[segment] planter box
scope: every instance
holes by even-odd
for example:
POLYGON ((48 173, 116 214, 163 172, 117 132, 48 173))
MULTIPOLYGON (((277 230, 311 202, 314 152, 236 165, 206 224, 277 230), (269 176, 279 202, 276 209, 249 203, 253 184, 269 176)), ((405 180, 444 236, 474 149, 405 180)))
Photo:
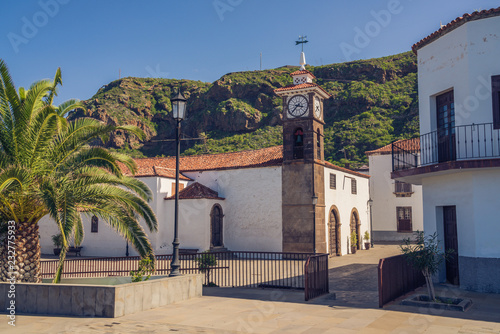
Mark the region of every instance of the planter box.
POLYGON ((466 312, 472 305, 472 299, 464 299, 448 298, 436 296, 436 299, 443 301, 441 302, 437 302, 429 301, 429 298, 425 295, 414 295, 409 298, 403 300, 400 304, 402 305, 422 307, 449 310, 466 312))
MULTIPOLYGON (((16 314, 33 314, 60 315, 84 317, 105 317, 114 318, 150 309, 201 296, 202 292, 203 275, 184 275, 182 276, 157 278, 153 276, 150 280, 135 283, 122 283, 125 277, 109 278, 89 278, 90 284, 85 284, 85 279, 64 279, 62 284, 40 283, 15 283, 15 298, 16 314), (118 282, 111 282, 114 278, 118 282)), ((6 297, 10 287, 10 283, 0 282, 0 302, 1 312, 4 314, 10 300, 6 297)), ((126 281, 130 282, 130 278, 126 281)))

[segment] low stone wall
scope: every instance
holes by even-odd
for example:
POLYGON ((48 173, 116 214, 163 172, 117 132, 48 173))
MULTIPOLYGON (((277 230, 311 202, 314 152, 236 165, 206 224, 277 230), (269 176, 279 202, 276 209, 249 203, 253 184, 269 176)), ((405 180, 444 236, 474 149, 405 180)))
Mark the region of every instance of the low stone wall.
MULTIPOLYGON (((185 275, 176 277, 169 277, 134 283, 115 285, 104 285, 29 283, 15 283, 15 298, 16 314, 37 314, 94 317, 107 317, 114 318, 150 309, 201 296, 202 294, 203 275, 185 275)), ((0 282, 0 301, 1 313, 5 313, 11 299, 7 297, 10 283, 0 282)))

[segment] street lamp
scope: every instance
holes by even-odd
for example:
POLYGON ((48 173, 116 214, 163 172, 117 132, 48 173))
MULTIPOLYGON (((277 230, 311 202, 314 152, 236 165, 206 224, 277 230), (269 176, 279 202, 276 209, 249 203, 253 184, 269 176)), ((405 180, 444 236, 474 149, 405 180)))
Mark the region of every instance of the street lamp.
POLYGON ((370 197, 369 200, 367 202, 369 206, 370 214, 370 236, 371 248, 373 248, 374 247, 373 238, 372 218, 372 209, 373 201, 370 197))
POLYGON ((172 260, 171 265, 171 271, 169 276, 180 276, 179 266, 180 268, 179 259, 179 249, 178 228, 179 186, 179 172, 180 166, 179 162, 180 146, 181 122, 185 118, 186 106, 186 99, 179 90, 177 96, 171 100, 172 104, 172 111, 173 117, 176 121, 176 172, 175 195, 175 206, 174 229, 173 252, 172 260))

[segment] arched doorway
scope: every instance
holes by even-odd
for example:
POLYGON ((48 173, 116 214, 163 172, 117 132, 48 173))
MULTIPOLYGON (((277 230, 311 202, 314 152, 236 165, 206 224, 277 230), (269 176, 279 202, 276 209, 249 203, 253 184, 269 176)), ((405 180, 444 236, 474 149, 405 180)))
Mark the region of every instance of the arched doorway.
POLYGON ((340 226, 341 226, 337 209, 334 205, 330 210, 329 225, 329 255, 332 256, 336 255, 337 256, 341 256, 341 230, 340 226))
POLYGON ((350 228, 350 233, 355 232, 357 240, 357 244, 356 247, 359 251, 361 248, 360 229, 360 225, 359 214, 356 208, 353 208, 351 213, 350 228))
POLYGON ((211 213, 211 247, 223 247, 223 212, 221 207, 219 204, 215 204, 212 208, 211 213))

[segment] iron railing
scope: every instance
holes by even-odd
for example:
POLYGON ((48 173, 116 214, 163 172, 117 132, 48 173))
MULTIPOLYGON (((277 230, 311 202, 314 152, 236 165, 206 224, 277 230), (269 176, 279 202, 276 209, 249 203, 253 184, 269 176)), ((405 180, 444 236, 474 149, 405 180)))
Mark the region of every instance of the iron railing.
POLYGON ((320 255, 309 256, 306 262, 305 267, 305 300, 307 301, 325 294, 329 293, 329 285, 328 264, 329 254, 318 254, 320 255))
MULTIPOLYGON (((259 287, 305 289, 305 265, 309 257, 316 256, 311 253, 258 252, 257 252, 245 251, 210 252, 209 254, 217 259, 216 265, 210 267, 209 275, 206 271, 199 271, 199 259, 207 253, 185 254, 180 255, 180 270, 182 274, 204 273, 205 277, 205 284, 213 283, 221 287, 259 287)), ((140 257, 110 257, 108 258, 82 258, 65 260, 62 278, 123 276, 130 276, 130 270, 137 270, 140 257)), ((155 275, 169 275, 170 269, 171 255, 156 255, 156 270, 155 275)), ((42 278, 53 278, 58 264, 58 260, 47 260, 41 262, 42 278)), ((325 261, 314 259, 312 263, 316 261, 325 261)))
POLYGON ((401 170, 411 168, 451 161, 493 158, 500 157, 500 131, 494 127, 494 123, 481 123, 451 127, 444 129, 440 129, 420 136, 419 149, 415 150, 414 142, 410 141, 399 141, 392 144, 392 149, 393 171, 401 170))
POLYGON ((425 279, 421 271, 415 269, 408 263, 403 255, 394 256, 392 257, 379 259, 378 273, 379 308, 381 308, 389 302, 425 284, 425 279))

